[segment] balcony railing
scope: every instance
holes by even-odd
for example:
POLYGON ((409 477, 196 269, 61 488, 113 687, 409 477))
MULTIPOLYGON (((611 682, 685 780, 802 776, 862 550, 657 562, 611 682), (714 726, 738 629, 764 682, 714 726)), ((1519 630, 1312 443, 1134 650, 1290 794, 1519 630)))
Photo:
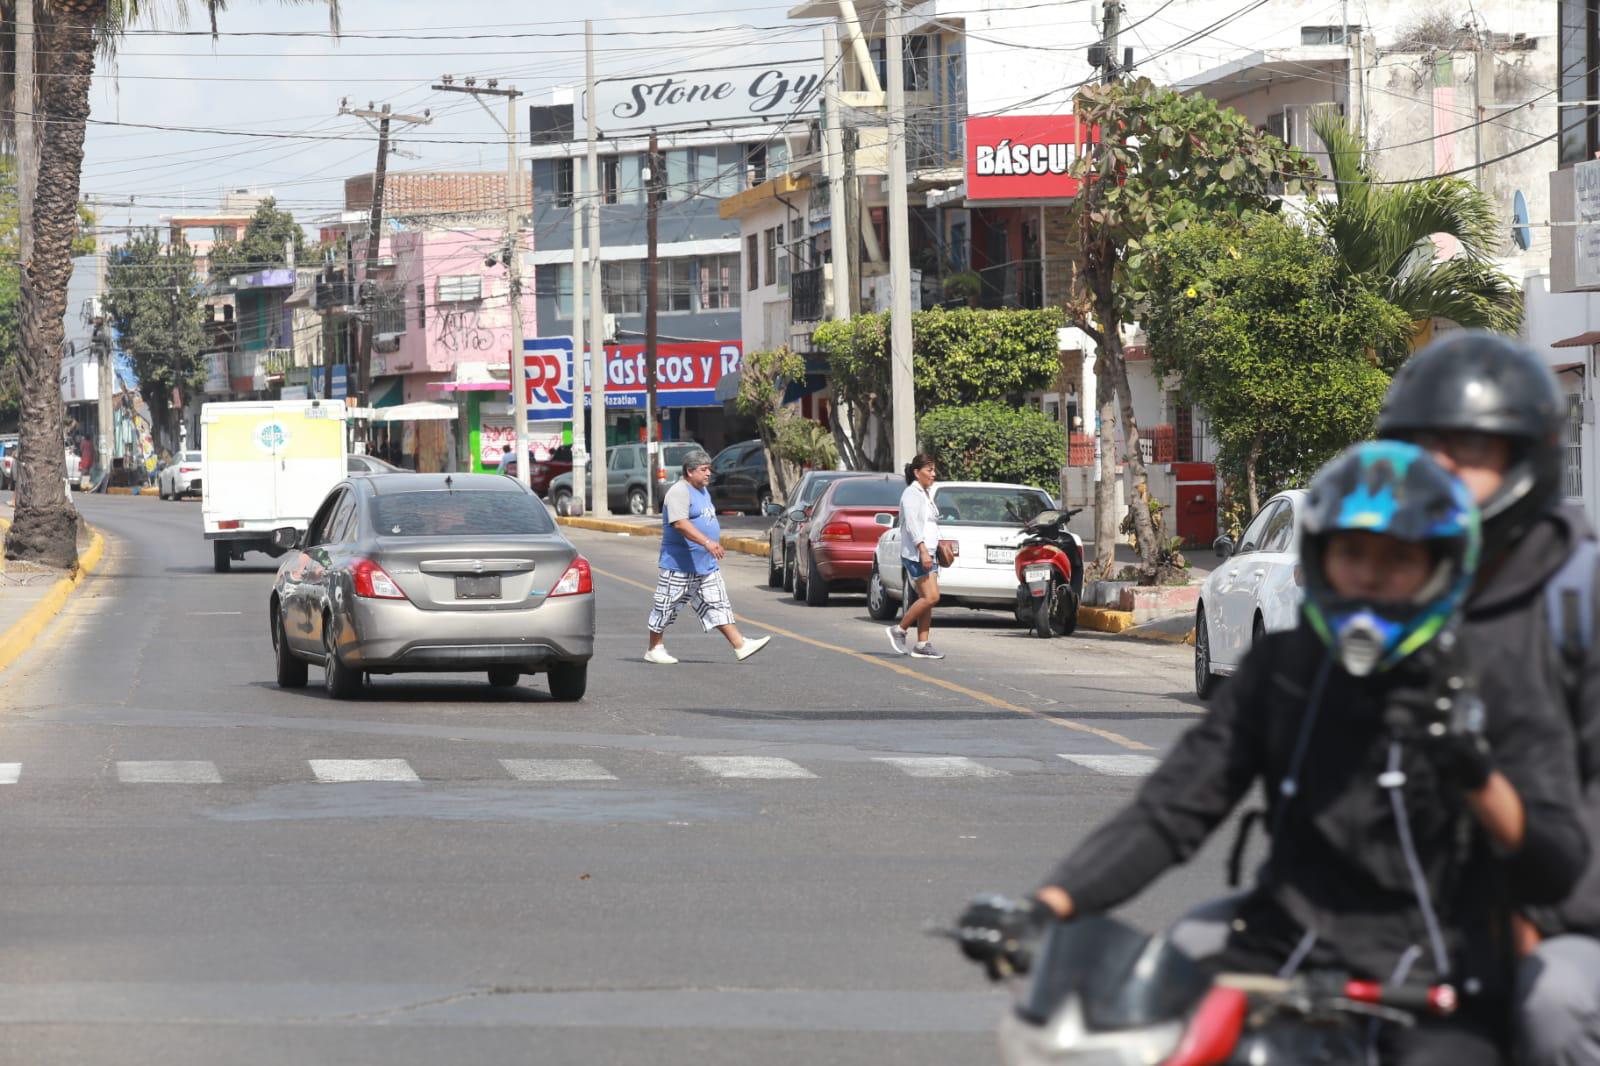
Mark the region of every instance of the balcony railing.
POLYGON ((826 305, 826 287, 823 266, 806 270, 793 272, 790 277, 791 320, 797 322, 815 322, 824 318, 826 305))

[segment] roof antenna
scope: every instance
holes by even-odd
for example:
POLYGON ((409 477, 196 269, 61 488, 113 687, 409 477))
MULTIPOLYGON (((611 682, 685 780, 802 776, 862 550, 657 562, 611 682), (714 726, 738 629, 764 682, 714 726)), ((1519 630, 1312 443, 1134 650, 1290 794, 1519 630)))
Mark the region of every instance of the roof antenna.
POLYGON ((445 482, 445 486, 450 493, 453 494, 453 476, 447 475, 445 482))

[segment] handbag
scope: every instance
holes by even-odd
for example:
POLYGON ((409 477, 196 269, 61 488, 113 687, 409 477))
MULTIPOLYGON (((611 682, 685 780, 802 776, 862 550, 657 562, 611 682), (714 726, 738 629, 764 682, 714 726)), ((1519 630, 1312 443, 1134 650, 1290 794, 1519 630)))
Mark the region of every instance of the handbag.
POLYGON ((947 541, 940 541, 937 550, 937 560, 940 567, 945 568, 952 566, 955 560, 955 552, 952 543, 947 541))

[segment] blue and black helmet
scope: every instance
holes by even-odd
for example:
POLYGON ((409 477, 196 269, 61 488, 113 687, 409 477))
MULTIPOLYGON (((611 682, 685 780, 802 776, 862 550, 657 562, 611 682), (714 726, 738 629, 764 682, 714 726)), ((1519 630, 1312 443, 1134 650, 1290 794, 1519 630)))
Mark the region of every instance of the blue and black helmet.
POLYGON ((1349 673, 1361 676, 1389 669, 1427 644, 1452 620, 1468 593, 1477 565, 1481 542, 1479 514, 1466 487, 1415 445, 1392 441, 1375 441, 1356 444, 1325 465, 1311 481, 1301 541, 1302 566, 1306 590, 1304 610, 1309 623, 1349 673), (1435 569, 1421 590, 1405 602, 1381 603, 1339 596, 1325 579, 1324 556, 1329 535, 1346 531, 1374 533, 1428 546, 1435 569))

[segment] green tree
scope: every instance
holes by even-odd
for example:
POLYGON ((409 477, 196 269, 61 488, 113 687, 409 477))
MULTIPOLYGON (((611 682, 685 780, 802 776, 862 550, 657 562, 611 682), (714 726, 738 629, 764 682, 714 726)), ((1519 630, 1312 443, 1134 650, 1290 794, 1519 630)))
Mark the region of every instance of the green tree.
POLYGON ((199 280, 195 271, 193 253, 185 243, 163 248, 158 231, 149 229, 136 233, 110 258, 105 309, 140 380, 140 389, 159 434, 165 436, 167 446, 176 449, 178 438, 172 393, 176 390, 185 403, 204 380, 199 355, 205 341, 199 280))
MULTIPOLYGON (((915 312, 912 319, 914 375, 918 411, 1005 397, 1018 400, 1028 392, 1051 387, 1059 371, 1058 332, 1064 320, 1058 310, 981 310, 960 308, 915 312)), ((857 469, 885 469, 889 464, 889 443, 885 434, 870 435, 870 427, 890 425, 888 314, 864 314, 847 321, 822 322, 814 333, 814 344, 828 357, 835 412, 848 421, 848 430, 835 436, 850 466, 857 469)))
MULTIPOLYGON (((18 358, 21 395, 20 491, 16 495, 15 519, 5 538, 6 557, 67 568, 75 565, 78 516, 65 495, 63 480, 55 474, 60 462, 63 415, 59 377, 72 249, 78 230, 78 205, 85 133, 97 56, 111 56, 126 32, 159 9, 181 13, 193 7, 185 0, 159 6, 154 0, 37 0, 34 39, 36 86, 33 121, 38 147, 30 261, 22 264, 20 292, 21 339, 18 358)), ((7 144, 15 144, 15 18, 6 17, 5 63, 0 63, 0 135, 7 144)), ((316 3, 329 9, 333 30, 338 31, 339 0, 281 0, 285 3, 316 3)), ((228 6, 225 0, 196 0, 208 14, 215 34, 217 14, 228 6)))
MULTIPOLYGON (((1314 170, 1309 161, 1253 127, 1244 117, 1198 94, 1187 96, 1141 79, 1080 89, 1073 109, 1084 128, 1100 130, 1100 149, 1082 154, 1072 170, 1084 185, 1067 210, 1075 288, 1067 316, 1097 342, 1097 377, 1113 391, 1119 404, 1126 460, 1134 483, 1132 506, 1144 580, 1156 580, 1160 549, 1148 509, 1148 481, 1141 453, 1123 346, 1123 325, 1140 319, 1146 304, 1146 244, 1156 235, 1179 231, 1194 223, 1276 210, 1280 191, 1294 194, 1314 170)), ((1097 483, 1096 558, 1111 564, 1117 528, 1112 503, 1115 480, 1113 445, 1107 435, 1102 442, 1103 462, 1112 468, 1097 483)), ((1108 435, 1117 411, 1102 406, 1102 433, 1108 435)))
MULTIPOLYGON (((1514 333, 1520 325, 1523 310, 1520 287, 1493 262, 1507 238, 1506 222, 1490 199, 1468 180, 1438 177, 1389 186, 1380 181, 1358 135, 1336 111, 1328 107, 1313 115, 1313 129, 1329 153, 1336 195, 1312 206, 1311 220, 1332 245, 1348 273, 1371 278, 1385 298, 1405 311, 1418 327, 1436 317, 1464 327, 1514 333), (1460 253, 1448 259, 1436 259, 1435 235, 1445 235, 1459 241, 1460 253)), ((1415 331, 1382 349, 1386 364, 1395 369, 1409 352, 1415 331)))
POLYGON ((287 250, 292 245, 297 263, 307 263, 306 250, 307 246, 303 230, 289 211, 278 209, 274 198, 268 197, 258 206, 239 241, 223 240, 214 244, 209 257, 210 278, 224 280, 231 276, 288 266, 287 250))
POLYGON ((805 373, 804 358, 784 346, 774 349, 747 353, 742 360, 736 404, 740 411, 755 420, 767 457, 770 483, 781 498, 788 499, 786 471, 774 450, 779 434, 783 395, 790 381, 802 379, 805 373))
POLYGON ((1275 216, 1257 215, 1241 221, 1198 224, 1161 238, 1148 246, 1150 305, 1144 320, 1154 364, 1160 373, 1179 375, 1186 398, 1204 409, 1221 447, 1219 466, 1230 485, 1244 488, 1252 514, 1272 492, 1304 484, 1316 468, 1348 444, 1370 435, 1389 379, 1373 353, 1409 333, 1409 317, 1382 297, 1365 277, 1349 275, 1318 238, 1275 216))
POLYGON ((943 475, 954 480, 977 480, 1011 482, 1037 486, 1053 494, 1059 492, 1060 428, 1056 421, 1036 408, 1012 406, 995 400, 975 404, 939 407, 928 411, 919 421, 919 437, 922 448, 937 459, 943 475))

